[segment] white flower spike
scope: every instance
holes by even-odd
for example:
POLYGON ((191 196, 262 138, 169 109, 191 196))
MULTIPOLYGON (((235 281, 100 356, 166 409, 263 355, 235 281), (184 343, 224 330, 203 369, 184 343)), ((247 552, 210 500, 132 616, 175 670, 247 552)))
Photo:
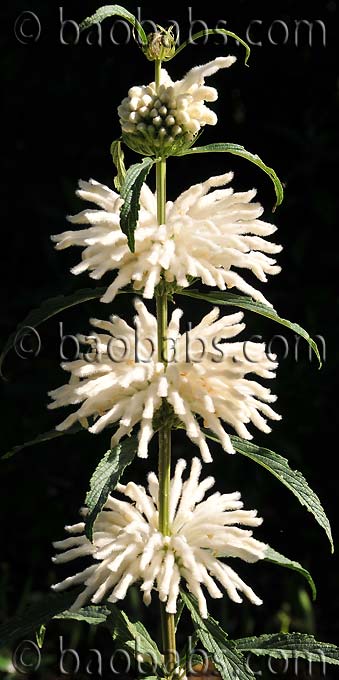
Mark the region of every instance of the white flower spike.
POLYGON ((264 238, 276 232, 276 227, 260 219, 263 209, 259 203, 251 202, 257 191, 234 192, 232 188, 224 188, 233 178, 233 173, 226 173, 195 185, 180 195, 174 202, 168 202, 166 209, 166 224, 158 226, 156 197, 145 184, 142 189, 139 219, 135 233, 135 253, 129 250, 127 238, 120 228, 120 210, 122 201, 116 192, 92 180, 88 183, 80 181, 79 197, 97 205, 100 209, 87 209, 68 219, 75 225, 86 225, 78 231, 68 231, 52 237, 58 251, 74 245, 84 247, 81 263, 71 270, 74 275, 88 271, 91 278, 98 280, 108 271, 117 270, 117 276, 102 297, 102 302, 110 303, 119 291, 130 283, 135 290, 142 290, 145 298, 152 299, 163 272, 166 282, 175 282, 183 288, 190 286, 190 277, 197 277, 206 285, 224 290, 234 287, 257 300, 270 305, 261 292, 249 284, 237 270, 249 270, 262 282, 267 282, 267 275, 277 274, 281 270, 272 256, 281 251, 281 247, 264 238))
POLYGON ((178 142, 188 146, 192 143, 196 136, 205 125, 217 125, 217 115, 206 106, 204 102, 213 102, 218 99, 218 91, 212 87, 205 86, 205 78, 212 76, 219 70, 230 67, 236 60, 235 56, 219 57, 204 65, 195 67, 181 80, 173 82, 166 69, 161 69, 160 85, 157 89, 155 81, 147 85, 131 87, 127 96, 118 108, 119 117, 124 139, 128 145, 146 155, 150 154, 171 152, 173 145, 178 142))
POLYGON ((253 380, 253 374, 265 379, 275 378, 276 356, 266 354, 264 344, 249 342, 227 342, 244 329, 242 312, 218 318, 220 309, 215 308, 195 327, 182 334, 179 328, 182 312, 179 308, 173 312, 168 329, 168 367, 158 361, 156 319, 139 299, 134 302, 137 313, 134 329, 116 316, 109 322, 92 320, 92 325, 106 332, 81 339, 91 345, 93 352, 65 365, 62 367, 72 375, 69 383, 49 393, 53 401, 49 408, 74 405, 79 407, 56 428, 63 431, 78 421, 95 434, 119 421, 119 426, 112 439, 112 447, 124 436, 130 434, 134 426, 140 422, 138 456, 145 458, 148 454, 148 445, 154 433, 152 423, 154 415, 161 406, 162 399, 166 398, 179 420, 184 424, 188 436, 199 448, 204 462, 212 461, 206 440, 197 418, 218 437, 225 451, 235 453, 230 438, 220 422, 228 423, 244 440, 253 438, 246 426, 251 423, 264 432, 271 432, 266 419, 280 420, 269 404, 276 400, 268 388, 253 380), (87 418, 93 418, 95 422, 89 427, 87 418))
POLYGON ((256 527, 263 523, 255 511, 245 511, 238 492, 227 494, 215 493, 204 500, 206 491, 214 485, 213 476, 198 482, 202 466, 196 457, 192 462, 190 475, 185 483, 181 478, 186 465, 185 460, 179 460, 171 483, 170 502, 170 536, 160 534, 158 523, 158 480, 154 472, 148 475, 148 491, 132 482, 117 486, 117 491, 129 499, 123 501, 110 496, 94 524, 93 543, 84 536, 84 522, 66 528, 71 537, 53 544, 60 553, 54 560, 58 565, 86 555, 91 556, 93 563, 82 571, 54 586, 54 590, 61 591, 75 585, 84 584, 85 588, 70 608, 75 611, 90 601, 95 604, 105 600, 114 603, 125 598, 128 588, 134 583, 139 583, 145 604, 150 604, 152 590, 156 590, 168 613, 175 613, 180 584, 184 582, 190 592, 197 597, 202 618, 208 617, 207 605, 202 586, 213 599, 223 597, 219 584, 225 590, 232 601, 241 603, 241 592, 254 604, 259 606, 262 602, 229 565, 221 561, 218 557, 233 558, 237 557, 251 563, 265 558, 267 545, 253 538, 252 531, 238 526, 256 527))

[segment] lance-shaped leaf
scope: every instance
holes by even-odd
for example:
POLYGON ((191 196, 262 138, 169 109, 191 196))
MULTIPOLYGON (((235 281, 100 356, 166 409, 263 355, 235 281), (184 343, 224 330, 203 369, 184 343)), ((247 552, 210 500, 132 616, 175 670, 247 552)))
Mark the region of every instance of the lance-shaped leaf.
POLYGON ((314 352, 319 362, 319 367, 323 366, 316 342, 310 336, 308 332, 299 325, 279 316, 275 309, 253 299, 247 296, 243 296, 227 292, 201 292, 194 290, 181 289, 177 294, 197 299, 201 299, 213 304, 218 305, 235 306, 252 312, 268 318, 284 326, 293 331, 301 337, 305 339, 314 352))
POLYGON ((1 375, 3 378, 2 369, 3 362, 9 351, 16 346, 17 341, 21 337, 25 330, 35 329, 52 317, 67 309, 82 303, 101 297, 105 292, 106 288, 98 288, 94 289, 85 289, 77 291, 67 296, 62 295, 45 300, 39 307, 31 311, 17 327, 15 331, 10 335, 0 355, 0 367, 1 375))
MULTIPOLYGON (((4 378, 2 371, 2 366, 5 358, 11 349, 15 347, 19 339, 22 338, 24 333, 36 328, 49 319, 70 308, 102 297, 106 293, 106 288, 102 287, 98 287, 94 289, 81 289, 67 296, 62 295, 48 299, 42 302, 40 306, 30 312, 22 322, 18 325, 16 329, 9 337, 4 347, 0 356, 0 377, 4 378)), ((133 292, 127 289, 123 291, 118 291, 118 294, 133 292)))
MULTIPOLYGON (((290 569, 297 572, 303 576, 307 581, 310 586, 312 593, 313 600, 317 599, 316 598, 316 587, 314 582, 310 573, 297 562, 289 559, 273 549, 269 546, 267 546, 266 553, 264 560, 271 563, 290 569)), ((227 557, 227 551, 225 554, 221 553, 218 553, 218 557, 227 557)))
POLYGON ((330 524, 320 501, 318 497, 310 487, 301 472, 290 468, 288 460, 280 455, 265 448, 259 447, 236 436, 231 436, 232 443, 236 451, 258 463, 270 472, 290 490, 315 518, 318 523, 325 531, 330 542, 333 553, 334 548, 330 524))
POLYGON ((107 452, 98 465, 90 481, 90 489, 86 497, 86 505, 88 509, 88 513, 86 517, 86 535, 91 541, 94 521, 104 505, 110 492, 115 488, 126 467, 132 462, 136 454, 137 448, 137 441, 135 436, 124 440, 111 450, 107 452))
POLYGON ((217 28, 211 29, 206 28, 206 29, 196 33, 181 45, 177 48, 174 56, 176 56, 184 49, 188 46, 192 44, 194 45, 196 40, 211 35, 225 35, 231 37, 245 47, 246 52, 245 61, 246 66, 251 52, 248 44, 233 32, 229 31, 225 29, 221 29, 217 28))
POLYGON ((31 635, 43 625, 47 624, 52 618, 68 609, 74 602, 79 593, 81 592, 82 588, 76 588, 68 592, 64 592, 56 594, 52 593, 45 595, 42 600, 27 607, 22 614, 15 616, 0 626, 0 641, 2 646, 5 647, 19 639, 27 637, 31 635))
POLYGON ((85 19, 80 25, 80 32, 94 25, 100 23, 107 18, 114 16, 118 16, 128 21, 137 32, 140 38, 142 45, 147 45, 147 36, 142 26, 135 16, 123 7, 119 5, 110 5, 106 6, 103 6, 96 11, 95 14, 85 19))
POLYGON ((45 640, 46 628, 46 627, 43 623, 36 632, 36 639, 39 649, 42 649, 45 640))
POLYGON ((290 569, 297 572, 304 577, 307 581, 311 589, 312 593, 313 600, 317 599, 316 598, 317 592, 315 584, 311 575, 301 564, 296 561, 291 560, 268 546, 265 557, 265 561, 275 564, 282 567, 290 569))
POLYGON ((297 633, 284 634, 279 633, 277 634, 267 634, 257 637, 243 638, 235 641, 237 649, 243 653, 251 653, 257 656, 268 656, 279 659, 294 659, 301 658, 309 661, 322 663, 324 667, 326 663, 339 665, 339 647, 332 644, 317 641, 312 635, 297 633))
POLYGON ((284 196, 284 192, 282 184, 274 170, 265 164, 259 156, 247 151, 243 146, 232 143, 215 143, 199 147, 194 147, 178 153, 179 156, 192 155, 196 155, 202 153, 220 152, 233 154, 241 157, 253 163, 266 173, 271 179, 274 185, 276 196, 276 203, 273 210, 282 203, 284 196))
POLYGON ((149 656, 152 665, 156 665, 162 668, 163 662, 162 656, 155 642, 151 637, 143 624, 139 621, 135 622, 131 622, 125 612, 121 611, 116 607, 113 608, 111 617, 108 621, 113 638, 118 640, 119 644, 123 646, 126 650, 138 655, 142 655, 146 660, 149 656))
POLYGON ((115 605, 111 604, 100 606, 91 605, 82 608, 76 612, 68 610, 54 617, 54 618, 59 619, 73 620, 87 623, 91 625, 106 625, 110 632, 120 645, 140 663, 143 656, 145 667, 151 663, 153 672, 157 669, 162 670, 162 656, 157 646, 142 623, 139 621, 132 623, 126 614, 118 609, 115 605))
POLYGON ((126 170, 124 162, 124 153, 122 149, 122 142, 120 139, 113 142, 111 146, 111 153, 113 160, 115 166, 117 171, 117 175, 114 179, 114 184, 118 192, 120 192, 126 177, 126 170))
POLYGON ((106 623, 107 619, 113 614, 111 608, 104 606, 88 605, 90 606, 84 607, 77 611, 73 611, 67 610, 53 617, 56 619, 74 620, 84 622, 85 622, 91 625, 98 625, 106 623))
POLYGON ((175 616, 174 615, 175 631, 176 631, 178 627, 181 617, 182 614, 185 606, 183 600, 179 597, 177 601, 177 610, 175 616))
POLYGON ((224 680, 234 680, 235 677, 239 680, 249 680, 254 678, 254 674, 249 667, 244 657, 237 649, 234 643, 228 639, 227 634, 211 616, 206 619, 202 619, 199 610, 196 599, 193 595, 182 590, 181 593, 182 599, 189 610, 198 636, 206 651, 210 653, 214 664, 224 680))
POLYGON ((145 157, 142 162, 131 166, 127 171, 124 183, 121 189, 121 197, 124 201, 120 213, 120 224, 122 231, 126 234, 130 250, 134 253, 135 247, 134 234, 137 224, 140 207, 140 193, 144 182, 155 160, 149 157, 145 157))
MULTIPOLYGON (((331 545, 332 553, 334 549, 331 529, 329 521, 318 497, 315 493, 309 486, 306 480, 300 472, 296 470, 292 470, 287 459, 276 453, 265 448, 257 446, 236 436, 231 436, 231 440, 235 451, 258 463, 272 474, 297 497, 299 501, 315 518, 318 523, 325 531, 331 545)), ((204 431, 206 436, 210 439, 219 443, 218 439, 205 430, 204 431)))
POLYGON ((59 438, 66 434, 68 435, 75 434, 83 430, 83 428, 80 423, 75 423, 72 427, 67 430, 61 432, 56 430, 56 429, 37 435, 34 439, 19 445, 14 446, 11 450, 0 456, 0 459, 3 460, 9 459, 17 453, 24 449, 32 446, 59 438))
POLYGON ((82 608, 76 612, 68 610, 61 613, 53 618, 60 619, 73 620, 87 623, 91 625, 106 625, 113 636, 118 642, 120 646, 140 662, 142 656, 146 667, 151 662, 153 672, 157 669, 162 669, 162 656, 156 644, 152 639, 145 627, 140 621, 135 622, 131 622, 126 614, 118 609, 115 605, 108 603, 102 606, 90 605, 82 608))

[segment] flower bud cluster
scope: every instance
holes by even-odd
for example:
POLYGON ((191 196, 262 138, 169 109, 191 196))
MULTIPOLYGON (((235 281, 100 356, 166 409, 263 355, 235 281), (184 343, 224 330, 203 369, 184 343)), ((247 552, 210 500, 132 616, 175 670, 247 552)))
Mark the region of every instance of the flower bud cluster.
POLYGON ((155 82, 145 85, 132 87, 118 109, 124 141, 134 150, 145 155, 172 155, 192 145, 196 136, 205 125, 214 125, 218 122, 216 114, 207 107, 204 102, 213 102, 219 97, 216 88, 204 86, 204 78, 215 73, 221 68, 226 68, 234 62, 234 57, 220 57, 206 65, 193 69, 180 81, 173 82, 165 69, 161 69, 161 75, 159 87, 155 82))
POLYGON ((124 136, 128 135, 129 145, 130 145, 130 134, 140 138, 140 142, 143 147, 143 142, 149 144, 152 152, 157 149, 162 150, 170 149, 176 141, 185 139, 185 141, 191 142, 201 126, 199 120, 191 118, 189 110, 189 104, 193 97, 181 95, 176 100, 174 90, 161 84, 158 93, 154 82, 147 86, 133 87, 129 90, 129 96, 124 99, 118 111, 124 136))

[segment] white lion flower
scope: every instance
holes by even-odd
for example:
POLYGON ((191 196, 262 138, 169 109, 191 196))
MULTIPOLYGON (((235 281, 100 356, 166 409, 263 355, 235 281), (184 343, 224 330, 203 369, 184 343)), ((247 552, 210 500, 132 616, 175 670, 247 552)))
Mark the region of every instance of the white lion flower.
POLYGON ((223 427, 221 421, 230 425, 244 440, 253 438, 246 426, 251 423, 264 432, 270 432, 266 417, 275 420, 281 419, 269 405, 276 400, 269 389, 253 379, 253 374, 265 379, 275 378, 275 356, 265 353, 265 344, 250 342, 221 342, 234 337, 244 329, 242 312, 218 318, 220 309, 215 308, 196 326, 181 335, 179 326, 182 310, 176 309, 172 315, 167 332, 168 366, 158 360, 157 331, 156 319, 139 299, 134 302, 137 312, 134 329, 118 317, 111 317, 111 321, 92 320, 93 326, 107 332, 79 338, 91 345, 91 351, 72 362, 62 365, 71 375, 70 382, 49 393, 54 401, 48 408, 75 405, 80 407, 56 428, 63 431, 78 421, 94 434, 118 422, 119 426, 112 439, 112 447, 124 436, 130 434, 134 426, 140 422, 138 456, 145 458, 148 454, 148 445, 154 433, 153 419, 163 400, 167 400, 179 420, 185 426, 188 436, 199 448, 203 459, 208 463, 212 458, 198 419, 217 436, 225 452, 234 453, 230 437, 223 427), (87 418, 94 418, 94 422, 90 427, 87 418))
POLYGON ((132 284, 135 290, 142 290, 145 298, 151 299, 163 273, 166 282, 174 282, 184 288, 190 285, 190 277, 197 277, 206 285, 224 290, 234 287, 257 300, 270 305, 261 292, 248 283, 236 270, 249 270, 263 283, 267 280, 267 275, 277 274, 281 269, 271 255, 280 252, 281 247, 264 238, 276 232, 276 227, 259 219, 263 212, 261 205, 252 201, 256 194, 255 189, 245 192, 234 192, 232 188, 222 188, 232 180, 234 174, 226 173, 190 187, 173 202, 167 202, 165 224, 158 226, 156 197, 144 183, 141 194, 139 219, 135 233, 135 253, 130 252, 126 238, 120 227, 120 210, 122 201, 117 193, 107 187, 92 180, 88 183, 80 181, 79 197, 97 205, 100 209, 87 209, 68 219, 74 224, 86 225, 78 231, 68 231, 52 237, 58 251, 73 245, 84 247, 81 262, 70 271, 75 275, 88 271, 91 278, 98 280, 109 271, 118 270, 117 275, 102 297, 102 302, 110 303, 117 293, 128 284, 132 284))
POLYGON ((193 67, 182 80, 173 82, 167 71, 162 68, 159 88, 154 81, 148 85, 130 87, 128 95, 118 108, 119 117, 124 139, 130 147, 147 155, 157 153, 170 153, 175 143, 190 145, 196 136, 205 125, 217 125, 217 115, 206 106, 204 102, 213 102, 218 99, 218 91, 212 87, 205 86, 205 78, 214 75, 218 70, 230 67, 236 60, 235 56, 219 57, 204 65, 193 67))
POLYGON ((159 529, 158 496, 159 486, 156 474, 150 473, 148 477, 148 491, 132 482, 117 486, 117 490, 131 501, 123 501, 111 496, 95 520, 92 543, 84 536, 85 523, 65 527, 71 537, 53 544, 60 553, 53 561, 58 564, 68 562, 79 557, 90 556, 94 562, 82 571, 54 586, 54 590, 61 591, 75 585, 84 584, 85 588, 70 609, 77 610, 89 601, 96 604, 104 600, 114 603, 125 598, 128 588, 134 583, 139 583, 145 605, 150 604, 152 591, 156 588, 160 600, 165 603, 167 613, 175 613, 180 583, 184 582, 191 593, 197 597, 202 618, 208 617, 206 600, 202 588, 203 586, 212 598, 221 598, 223 594, 217 584, 221 585, 233 602, 241 603, 241 592, 253 603, 259 605, 263 603, 230 566, 218 558, 241 558, 250 564, 264 558, 268 546, 252 537, 252 531, 238 526, 256 527, 263 523, 255 511, 245 511, 238 492, 227 494, 214 493, 204 500, 206 492, 215 484, 212 476, 199 482, 201 467, 199 460, 194 458, 189 477, 183 484, 182 474, 186 466, 185 460, 179 460, 171 483, 170 500, 170 528, 168 536, 164 536, 159 529))

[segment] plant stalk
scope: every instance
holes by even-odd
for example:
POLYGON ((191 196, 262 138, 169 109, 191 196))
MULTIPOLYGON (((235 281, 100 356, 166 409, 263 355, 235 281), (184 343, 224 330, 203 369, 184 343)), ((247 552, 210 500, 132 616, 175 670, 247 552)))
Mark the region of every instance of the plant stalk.
MULTIPOLYGON (((159 529, 164 536, 168 536, 170 531, 169 522, 170 481, 171 469, 171 426, 165 422, 159 430, 159 529)), ((166 612, 165 603, 160 603, 161 615, 162 644, 165 664, 170 678, 176 665, 176 655, 175 624, 174 615, 166 612)), ((158 357, 158 361, 167 365, 168 295, 164 285, 160 284, 159 294, 157 296, 158 357)), ((165 223, 166 217, 166 159, 158 158, 156 166, 157 221, 159 225, 165 223)), ((156 86, 159 87, 160 82, 161 62, 155 61, 155 78, 156 86)))
POLYGON ((157 91, 160 85, 161 67, 162 63, 161 60, 156 60, 155 63, 155 81, 157 91))

